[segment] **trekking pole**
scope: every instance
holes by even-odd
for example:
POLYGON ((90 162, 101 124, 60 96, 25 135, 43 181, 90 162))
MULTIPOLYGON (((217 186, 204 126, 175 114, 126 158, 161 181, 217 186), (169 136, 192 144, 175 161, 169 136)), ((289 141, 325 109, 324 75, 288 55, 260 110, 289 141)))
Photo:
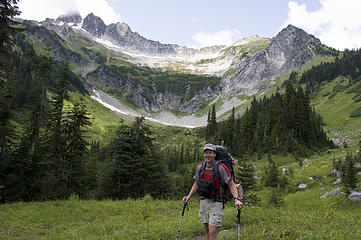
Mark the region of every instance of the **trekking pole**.
MULTIPOLYGON (((238 209, 237 214, 237 228, 238 236, 238 240, 240 240, 240 232, 241 228, 240 215, 240 211, 241 213, 240 209, 238 209)), ((238 193, 238 198, 239 196, 242 200, 243 198, 243 189, 241 185, 242 184, 238 184, 236 185, 238 193)))
POLYGON ((184 216, 185 209, 187 208, 188 211, 189 209, 187 203, 185 203, 183 207, 181 219, 179 225, 179 227, 177 233, 176 240, 178 240, 179 235, 181 228, 182 221, 184 216))
POLYGON ((237 218, 238 232, 238 240, 240 240, 240 231, 241 227, 240 216, 240 211, 238 208, 237 218))

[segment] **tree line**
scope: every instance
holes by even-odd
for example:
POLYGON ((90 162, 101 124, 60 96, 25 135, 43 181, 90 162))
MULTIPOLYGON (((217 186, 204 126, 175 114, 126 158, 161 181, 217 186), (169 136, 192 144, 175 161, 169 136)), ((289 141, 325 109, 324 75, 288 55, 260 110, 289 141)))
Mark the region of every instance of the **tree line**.
POLYGON ((306 84, 306 88, 309 93, 317 90, 320 85, 324 82, 328 82, 333 80, 339 76, 350 77, 349 86, 355 85, 353 92, 356 92, 355 101, 361 101, 361 74, 359 70, 361 67, 361 49, 353 50, 349 50, 347 49, 343 52, 341 57, 337 56, 333 62, 324 62, 318 65, 313 67, 302 74, 299 80, 299 84, 306 84))
POLYGON ((292 153, 299 156, 304 156, 315 150, 323 149, 333 147, 333 143, 329 141, 323 129, 324 124, 321 117, 310 105, 310 101, 308 96, 300 86, 295 89, 291 81, 288 79, 283 93, 277 92, 269 97, 264 96, 263 98, 258 100, 254 97, 251 103, 242 116, 235 117, 235 109, 233 109, 227 120, 217 123, 215 115, 215 109, 214 105, 208 115, 208 123, 205 131, 206 139, 219 144, 223 143, 234 155, 239 156, 250 153, 256 153, 261 156, 266 153, 292 153))

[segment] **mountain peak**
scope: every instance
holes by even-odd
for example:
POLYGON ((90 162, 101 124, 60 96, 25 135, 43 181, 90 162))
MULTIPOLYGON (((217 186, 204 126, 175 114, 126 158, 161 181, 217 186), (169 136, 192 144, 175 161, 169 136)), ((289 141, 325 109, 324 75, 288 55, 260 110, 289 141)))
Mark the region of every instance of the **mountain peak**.
POLYGON ((100 36, 104 34, 106 27, 105 23, 103 21, 100 17, 96 16, 92 13, 91 13, 87 15, 87 16, 84 20, 82 27, 85 30, 91 34, 99 37, 100 36))
POLYGON ((82 22, 82 18, 79 13, 78 11, 74 11, 60 16, 55 20, 60 21, 67 23, 74 23, 72 24, 77 25, 81 23, 82 22))

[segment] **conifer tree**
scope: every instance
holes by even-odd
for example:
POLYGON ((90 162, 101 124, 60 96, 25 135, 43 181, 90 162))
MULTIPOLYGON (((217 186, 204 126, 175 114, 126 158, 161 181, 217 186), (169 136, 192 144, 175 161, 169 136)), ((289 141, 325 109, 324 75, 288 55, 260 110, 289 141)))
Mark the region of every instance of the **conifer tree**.
POLYGON ((136 120, 130 125, 132 126, 121 125, 117 133, 117 137, 112 144, 110 160, 107 164, 107 168, 104 183, 106 195, 115 198, 125 198, 129 197, 136 198, 140 198, 150 193, 153 197, 158 197, 165 193, 167 189, 167 182, 165 179, 164 167, 157 157, 159 153, 153 144, 153 140, 150 136, 152 134, 148 126, 144 124, 144 117, 134 119, 136 120))
POLYGON ((235 141, 234 143, 235 137, 235 109, 233 106, 231 114, 227 120, 226 124, 227 130, 227 132, 225 140, 225 144, 228 148, 230 152, 234 152, 235 150, 235 141))
POLYGON ((211 126, 211 111, 212 110, 208 109, 207 120, 206 132, 205 135, 207 140, 211 138, 211 128, 210 130, 211 126))
POLYGON ((21 12, 19 11, 17 6, 18 0, 1 0, 0 3, 0 48, 2 55, 4 49, 8 49, 13 43, 13 37, 18 30, 13 26, 17 23, 13 20, 15 16, 19 15, 21 12))
POLYGON ((87 112, 84 105, 80 104, 75 104, 69 112, 65 122, 64 132, 65 142, 65 164, 67 184, 67 191, 69 195, 75 193, 83 197, 85 193, 86 184, 85 179, 87 178, 86 174, 85 163, 86 163, 85 156, 89 144, 86 138, 85 132, 87 126, 91 125, 87 112))
POLYGON ((12 94, 10 90, 9 84, 11 76, 9 66, 9 58, 12 53, 11 47, 13 44, 13 38, 17 31, 14 27, 15 22, 13 20, 14 17, 20 14, 17 5, 18 0, 1 0, 0 3, 0 171, 2 164, 3 166, 6 156, 10 151, 10 147, 13 143, 12 141, 12 137, 14 134, 14 128, 10 121, 12 117, 12 94))
POLYGON ((271 157, 270 153, 269 155, 268 153, 268 166, 265 170, 264 180, 265 186, 270 187, 277 187, 279 183, 280 178, 279 175, 280 175, 276 164, 271 157))
POLYGON ((236 170, 236 174, 235 178, 236 178, 238 182, 240 182, 244 193, 250 190, 255 188, 256 180, 255 182, 254 170, 253 166, 251 163, 244 160, 243 160, 237 165, 236 170))
POLYGON ((350 192, 351 190, 355 189, 358 181, 357 178, 357 170, 354 165, 355 165, 355 161, 353 157, 352 156, 348 154, 346 157, 345 162, 343 167, 344 169, 343 183, 346 190, 346 191, 350 192))
POLYGON ((207 131, 209 135, 209 138, 206 140, 209 142, 214 142, 216 141, 217 131, 217 127, 216 112, 215 105, 212 105, 212 109, 210 115, 210 120, 208 125, 207 126, 207 131))
POLYGON ((6 191, 16 188, 16 179, 9 177, 18 174, 21 169, 17 168, 13 162, 13 156, 15 132, 15 128, 11 121, 13 114, 13 93, 10 86, 14 79, 9 64, 9 60, 13 53, 12 49, 13 39, 17 32, 13 18, 20 14, 17 5, 18 0, 1 0, 0 3, 0 201, 5 201, 6 191))
POLYGON ((46 138, 43 151, 47 154, 43 163, 44 175, 43 185, 44 195, 50 198, 66 197, 69 193, 67 191, 67 186, 68 178, 66 166, 66 140, 64 132, 64 101, 67 96, 69 81, 69 67, 67 62, 61 71, 60 80, 59 78, 58 88, 54 98, 51 102, 52 107, 50 111, 46 127, 45 138, 46 138))

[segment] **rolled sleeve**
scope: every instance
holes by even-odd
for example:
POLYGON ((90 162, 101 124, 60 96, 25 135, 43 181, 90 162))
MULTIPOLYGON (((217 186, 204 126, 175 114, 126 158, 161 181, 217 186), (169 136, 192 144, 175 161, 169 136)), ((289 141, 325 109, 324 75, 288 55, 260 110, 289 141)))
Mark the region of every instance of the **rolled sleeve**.
POLYGON ((228 184, 229 181, 233 179, 232 178, 227 168, 227 171, 223 165, 220 165, 219 168, 219 170, 221 181, 224 184, 228 184))

